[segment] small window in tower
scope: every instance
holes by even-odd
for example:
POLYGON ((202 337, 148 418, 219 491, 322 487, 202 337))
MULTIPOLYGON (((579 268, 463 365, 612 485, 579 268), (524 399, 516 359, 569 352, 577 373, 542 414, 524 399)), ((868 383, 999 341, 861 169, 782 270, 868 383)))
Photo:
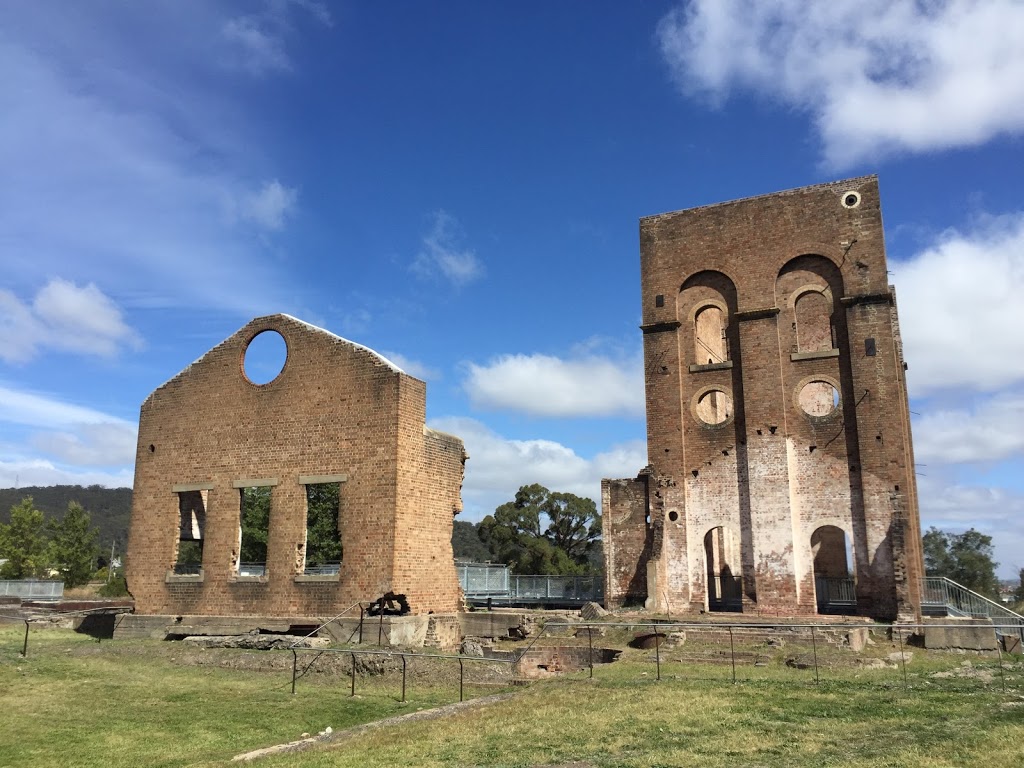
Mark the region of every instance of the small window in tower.
POLYGON ((834 348, 831 320, 831 302, 828 296, 812 289, 800 295, 797 299, 795 305, 797 344, 799 352, 813 352, 830 350, 834 348))
POLYGON ((699 310, 695 317, 695 361, 699 365, 722 363, 729 359, 726 335, 725 312, 719 307, 712 304, 699 310))
POLYGON ((702 422, 711 426, 722 424, 732 416, 732 404, 730 396, 722 390, 713 389, 705 392, 698 398, 695 409, 697 418, 702 422))

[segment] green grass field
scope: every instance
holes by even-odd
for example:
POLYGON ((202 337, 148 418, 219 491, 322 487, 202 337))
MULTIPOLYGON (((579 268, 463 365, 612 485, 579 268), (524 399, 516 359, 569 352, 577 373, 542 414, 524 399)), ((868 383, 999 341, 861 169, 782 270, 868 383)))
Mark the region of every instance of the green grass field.
MULTIPOLYGON (((700 663, 701 645, 692 639, 685 646, 662 648, 660 682, 650 651, 627 651, 620 662, 597 667, 592 681, 585 671, 520 687, 513 698, 450 717, 389 727, 329 742, 311 750, 261 759, 258 766, 546 766, 550 765, 605 766, 1012 766, 1024 764, 1024 662, 1004 656, 1001 672, 996 657, 916 653, 907 667, 907 689, 899 667, 872 669, 846 664, 850 651, 820 648, 820 684, 815 685, 813 669, 786 666, 786 659, 805 658, 805 649, 794 644, 756 656, 745 647, 734 685, 729 663, 700 663)), ((458 700, 458 677, 432 669, 410 674, 408 702, 402 705, 394 669, 383 677, 357 679, 357 699, 350 698, 344 659, 303 676, 294 697, 290 691, 291 654, 276 652, 201 651, 176 643, 152 641, 97 641, 64 630, 32 631, 27 659, 20 658, 22 631, 17 625, 0 627, 0 766, 222 766, 235 754, 291 740, 331 725, 335 732, 352 725, 458 700)), ((467 696, 489 693, 502 688, 468 685, 467 696)))

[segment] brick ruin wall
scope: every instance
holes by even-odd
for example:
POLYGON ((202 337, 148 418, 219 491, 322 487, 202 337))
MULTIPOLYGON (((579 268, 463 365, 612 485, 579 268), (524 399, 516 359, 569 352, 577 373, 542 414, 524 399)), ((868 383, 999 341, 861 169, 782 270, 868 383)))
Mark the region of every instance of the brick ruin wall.
POLYGON ((359 601, 370 601, 389 591, 408 595, 412 613, 449 612, 461 608, 461 594, 453 562, 451 539, 453 514, 461 508, 460 492, 465 454, 460 439, 425 428, 425 384, 399 371, 374 352, 289 317, 276 315, 254 320, 150 395, 141 408, 134 492, 127 561, 128 582, 139 614, 331 617, 359 601), (306 539, 306 483, 341 479, 339 525, 343 556, 338 575, 303 575, 306 539), (272 486, 265 576, 239 574, 240 486, 255 484, 272 486), (201 577, 173 574, 179 535, 179 491, 200 489, 206 498, 201 577), (244 376, 243 359, 250 340, 267 329, 279 332, 287 342, 287 360, 278 378, 259 387, 244 376))
POLYGON ((649 467, 635 480, 604 481, 606 601, 613 605, 636 601, 642 584, 649 609, 703 611, 709 604, 710 572, 742 578, 742 609, 796 615, 816 612, 814 565, 827 572, 829 547, 850 550, 849 572, 855 577, 859 612, 881 618, 915 614, 917 582, 923 575, 907 394, 893 290, 888 286, 877 178, 866 177, 642 219, 640 230, 649 467))

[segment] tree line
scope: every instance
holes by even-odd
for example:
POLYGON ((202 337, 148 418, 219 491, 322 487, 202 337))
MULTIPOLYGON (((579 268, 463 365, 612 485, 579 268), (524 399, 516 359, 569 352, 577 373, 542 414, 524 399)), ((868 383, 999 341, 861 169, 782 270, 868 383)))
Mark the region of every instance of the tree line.
POLYGON ((0 524, 0 559, 5 561, 0 566, 0 578, 9 579, 60 578, 68 589, 87 583, 95 574, 98 568, 99 544, 99 530, 91 525, 90 515, 81 504, 75 501, 70 502, 63 517, 46 519, 43 512, 36 508, 32 497, 28 496, 10 509, 8 524, 0 524))

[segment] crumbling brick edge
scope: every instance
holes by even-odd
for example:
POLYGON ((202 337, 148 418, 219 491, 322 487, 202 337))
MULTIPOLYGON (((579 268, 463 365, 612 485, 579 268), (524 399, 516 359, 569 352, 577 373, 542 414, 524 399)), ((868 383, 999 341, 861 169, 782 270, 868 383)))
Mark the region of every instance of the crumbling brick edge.
POLYGON ((234 756, 232 762, 247 762, 272 755, 305 750, 315 745, 356 736, 380 728, 424 720, 436 719, 508 700, 517 694, 505 693, 482 697, 426 710, 418 711, 391 717, 341 730, 291 742, 260 749, 234 756))

